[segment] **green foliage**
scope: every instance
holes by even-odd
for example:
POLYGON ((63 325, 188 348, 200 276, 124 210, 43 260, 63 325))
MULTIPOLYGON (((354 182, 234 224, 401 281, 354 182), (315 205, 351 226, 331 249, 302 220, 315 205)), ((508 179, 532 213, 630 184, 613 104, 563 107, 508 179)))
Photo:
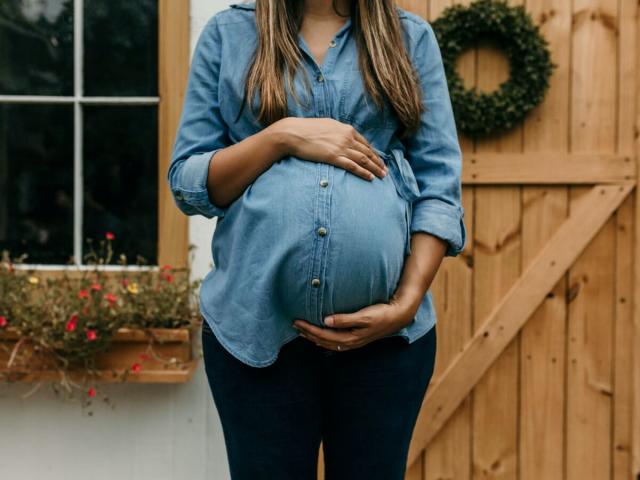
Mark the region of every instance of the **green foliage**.
POLYGON ((472 137, 479 137, 506 132, 523 120, 527 113, 541 103, 549 86, 549 78, 557 65, 552 62, 547 42, 522 6, 511 7, 503 0, 477 0, 468 6, 456 5, 445 9, 443 13, 432 25, 440 46, 457 126, 460 131, 472 137), (465 89, 462 79, 456 70, 456 61, 462 52, 474 46, 479 40, 494 40, 503 50, 508 59, 510 78, 501 84, 495 92, 488 93, 465 89))
MULTIPOLYGON (((20 346, 31 346, 22 350, 14 347, 16 356, 10 363, 23 367, 28 366, 34 352, 38 355, 44 354, 54 361, 53 368, 59 371, 62 379, 69 370, 83 370, 90 372, 95 368, 95 354, 108 349, 117 330, 122 327, 138 329, 161 328, 191 328, 200 324, 196 292, 201 280, 190 281, 188 268, 177 269, 167 265, 155 269, 127 268, 126 257, 121 256, 118 262, 121 268, 115 271, 106 269, 113 255, 112 245, 113 235, 108 232, 106 240, 100 241, 97 249, 89 242, 91 249, 85 256, 85 263, 90 268, 80 271, 64 270, 56 276, 22 265, 25 257, 11 258, 8 252, 4 250, 0 264, 0 332, 10 330, 17 332, 20 346)), ((148 351, 153 354, 153 341, 148 351)))

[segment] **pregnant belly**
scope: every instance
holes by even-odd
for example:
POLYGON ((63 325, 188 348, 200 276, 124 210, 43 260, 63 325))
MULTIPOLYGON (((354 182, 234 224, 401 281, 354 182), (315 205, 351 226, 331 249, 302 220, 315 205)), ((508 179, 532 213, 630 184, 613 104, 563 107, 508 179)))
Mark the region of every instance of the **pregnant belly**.
POLYGON ((307 161, 294 157, 288 157, 276 163, 256 179, 233 205, 216 229, 216 235, 230 235, 254 240, 250 244, 264 252, 264 265, 256 265, 248 258, 256 258, 248 252, 235 251, 229 256, 229 252, 216 251, 214 241, 214 260, 216 265, 227 262, 230 269, 241 269, 234 274, 255 276, 258 285, 267 286, 279 305, 282 313, 291 318, 309 319, 308 314, 317 305, 323 316, 333 313, 349 313, 375 303, 387 302, 395 290, 403 267, 408 238, 407 202, 398 194, 392 175, 367 181, 343 169, 307 161), (321 281, 320 287, 310 287, 310 281, 317 276, 321 281), (320 179, 330 180, 327 187, 320 187, 320 179), (316 304, 311 298, 321 292, 320 301, 316 304), (325 236, 318 233, 319 227, 325 228, 325 236))

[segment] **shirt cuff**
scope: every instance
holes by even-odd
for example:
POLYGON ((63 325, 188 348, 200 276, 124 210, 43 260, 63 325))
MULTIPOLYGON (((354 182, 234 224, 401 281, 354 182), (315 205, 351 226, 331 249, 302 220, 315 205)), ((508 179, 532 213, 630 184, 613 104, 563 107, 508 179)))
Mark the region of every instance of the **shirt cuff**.
POLYGON ((436 199, 422 199, 413 203, 413 211, 410 229, 411 233, 418 232, 425 232, 446 241, 448 245, 444 256, 455 256, 462 252, 465 246, 467 234, 464 222, 464 209, 460 206, 453 206, 436 199))
POLYGON ((172 189, 175 200, 182 211, 189 215, 200 214, 208 218, 218 217, 223 218, 228 208, 229 207, 221 207, 214 204, 210 201, 207 186, 207 182, 210 162, 215 154, 223 148, 219 148, 212 151, 192 156, 182 163, 181 171, 179 176, 180 180, 174 184, 172 189))

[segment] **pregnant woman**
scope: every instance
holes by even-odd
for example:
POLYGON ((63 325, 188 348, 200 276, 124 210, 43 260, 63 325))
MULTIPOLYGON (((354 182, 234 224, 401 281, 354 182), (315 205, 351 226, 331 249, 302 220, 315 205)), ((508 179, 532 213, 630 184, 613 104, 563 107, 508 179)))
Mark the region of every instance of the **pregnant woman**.
POLYGON ((387 0, 259 0, 230 6, 209 19, 196 46, 168 178, 177 206, 187 215, 218 217, 211 249, 215 266, 203 280, 200 297, 204 362, 212 395, 221 419, 231 475, 234 480, 316 479, 319 448, 322 441, 326 479, 404 479, 410 438, 434 367, 436 352, 436 316, 429 288, 444 256, 456 256, 464 248, 466 235, 460 198, 461 154, 439 47, 430 23, 387 0))

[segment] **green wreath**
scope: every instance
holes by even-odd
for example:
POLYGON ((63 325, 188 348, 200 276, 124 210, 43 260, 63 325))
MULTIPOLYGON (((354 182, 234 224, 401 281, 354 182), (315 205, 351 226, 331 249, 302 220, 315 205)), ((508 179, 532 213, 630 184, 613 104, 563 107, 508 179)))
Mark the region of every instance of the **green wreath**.
POLYGON ((540 35, 539 30, 522 6, 511 7, 501 0, 478 0, 468 6, 455 5, 444 10, 442 15, 432 23, 441 51, 457 126, 460 131, 472 137, 477 137, 506 132, 523 120, 527 113, 541 102, 549 86, 549 78, 557 65, 552 62, 546 39, 540 35), (501 84, 495 92, 487 93, 465 89, 462 79, 456 70, 456 60, 463 51, 473 46, 480 37, 496 40, 508 58, 510 78, 501 84))

